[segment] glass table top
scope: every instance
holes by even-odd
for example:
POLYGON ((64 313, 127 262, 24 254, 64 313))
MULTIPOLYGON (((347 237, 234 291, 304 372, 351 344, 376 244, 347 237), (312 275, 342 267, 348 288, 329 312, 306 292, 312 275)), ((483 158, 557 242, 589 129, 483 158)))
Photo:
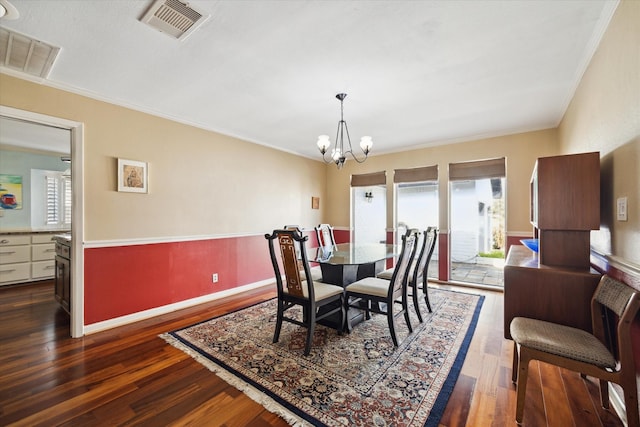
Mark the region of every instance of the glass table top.
POLYGON ((392 244, 374 243, 359 244, 355 243, 344 243, 339 245, 314 248, 310 251, 310 261, 322 263, 347 265, 345 264, 361 264, 372 263, 399 255, 401 250, 401 246, 392 244))

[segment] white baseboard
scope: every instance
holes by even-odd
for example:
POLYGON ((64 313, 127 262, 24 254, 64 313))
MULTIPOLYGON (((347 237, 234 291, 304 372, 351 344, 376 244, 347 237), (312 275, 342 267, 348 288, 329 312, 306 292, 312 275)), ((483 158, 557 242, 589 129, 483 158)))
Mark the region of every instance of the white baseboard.
POLYGON ((265 280, 206 295, 151 309, 142 311, 96 323, 84 326, 84 334, 90 334, 121 326, 153 317, 169 313, 196 305, 212 301, 254 289, 273 283, 274 279, 265 280))

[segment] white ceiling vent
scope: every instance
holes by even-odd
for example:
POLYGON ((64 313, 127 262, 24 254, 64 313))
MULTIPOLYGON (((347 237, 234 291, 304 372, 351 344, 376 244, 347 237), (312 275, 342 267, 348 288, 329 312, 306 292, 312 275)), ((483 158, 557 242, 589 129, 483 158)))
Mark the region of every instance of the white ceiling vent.
POLYGON ((180 40, 183 40, 190 34, 210 17, 210 16, 191 8, 188 4, 175 0, 156 0, 140 21, 147 24, 153 28, 180 40))
POLYGON ((0 27, 0 66, 26 73, 33 76, 44 78, 48 76, 58 55, 60 48, 43 42, 22 34, 0 27))

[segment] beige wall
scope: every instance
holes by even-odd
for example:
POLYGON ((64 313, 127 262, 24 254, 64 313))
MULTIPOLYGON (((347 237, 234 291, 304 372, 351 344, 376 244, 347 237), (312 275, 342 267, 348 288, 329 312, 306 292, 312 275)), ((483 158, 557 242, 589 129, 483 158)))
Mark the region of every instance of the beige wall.
POLYGON ((0 74, 0 104, 6 106, 84 123, 85 241, 156 238, 190 236, 263 233, 286 224, 314 225, 321 222, 323 210, 311 210, 311 196, 325 197, 326 168, 324 164, 254 144, 56 89, 0 74), (117 158, 149 162, 149 194, 122 193, 116 192, 117 158))
POLYGON ((624 0, 619 5, 559 127, 560 147, 563 153, 600 150, 602 159, 602 220, 601 231, 595 234, 592 240, 597 250, 640 266, 640 24, 640 1, 624 0), (615 204, 618 197, 628 197, 628 221, 623 222, 615 220, 615 204))
POLYGON ((327 211, 327 221, 338 226, 348 227, 350 223, 349 215, 350 197, 350 175, 386 170, 387 174, 388 205, 387 226, 390 230, 393 226, 393 169, 438 165, 439 173, 439 205, 440 230, 449 230, 448 217, 448 163, 495 158, 506 157, 507 173, 507 233, 533 232, 529 219, 529 184, 533 167, 537 158, 557 154, 557 132, 552 129, 479 140, 449 145, 445 145, 391 154, 370 157, 364 164, 358 164, 353 161, 348 161, 343 169, 339 170, 331 165, 327 180, 329 197, 327 211))

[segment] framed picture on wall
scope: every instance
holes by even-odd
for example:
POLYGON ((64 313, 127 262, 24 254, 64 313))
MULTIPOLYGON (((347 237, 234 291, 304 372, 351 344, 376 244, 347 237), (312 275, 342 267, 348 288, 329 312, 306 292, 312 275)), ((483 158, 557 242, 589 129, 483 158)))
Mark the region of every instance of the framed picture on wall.
POLYGON ((123 159, 118 158, 118 192, 125 192, 148 193, 148 170, 147 163, 138 161, 123 159))
POLYGON ((0 174, 0 209, 13 210, 22 209, 22 176, 4 174, 0 174))

